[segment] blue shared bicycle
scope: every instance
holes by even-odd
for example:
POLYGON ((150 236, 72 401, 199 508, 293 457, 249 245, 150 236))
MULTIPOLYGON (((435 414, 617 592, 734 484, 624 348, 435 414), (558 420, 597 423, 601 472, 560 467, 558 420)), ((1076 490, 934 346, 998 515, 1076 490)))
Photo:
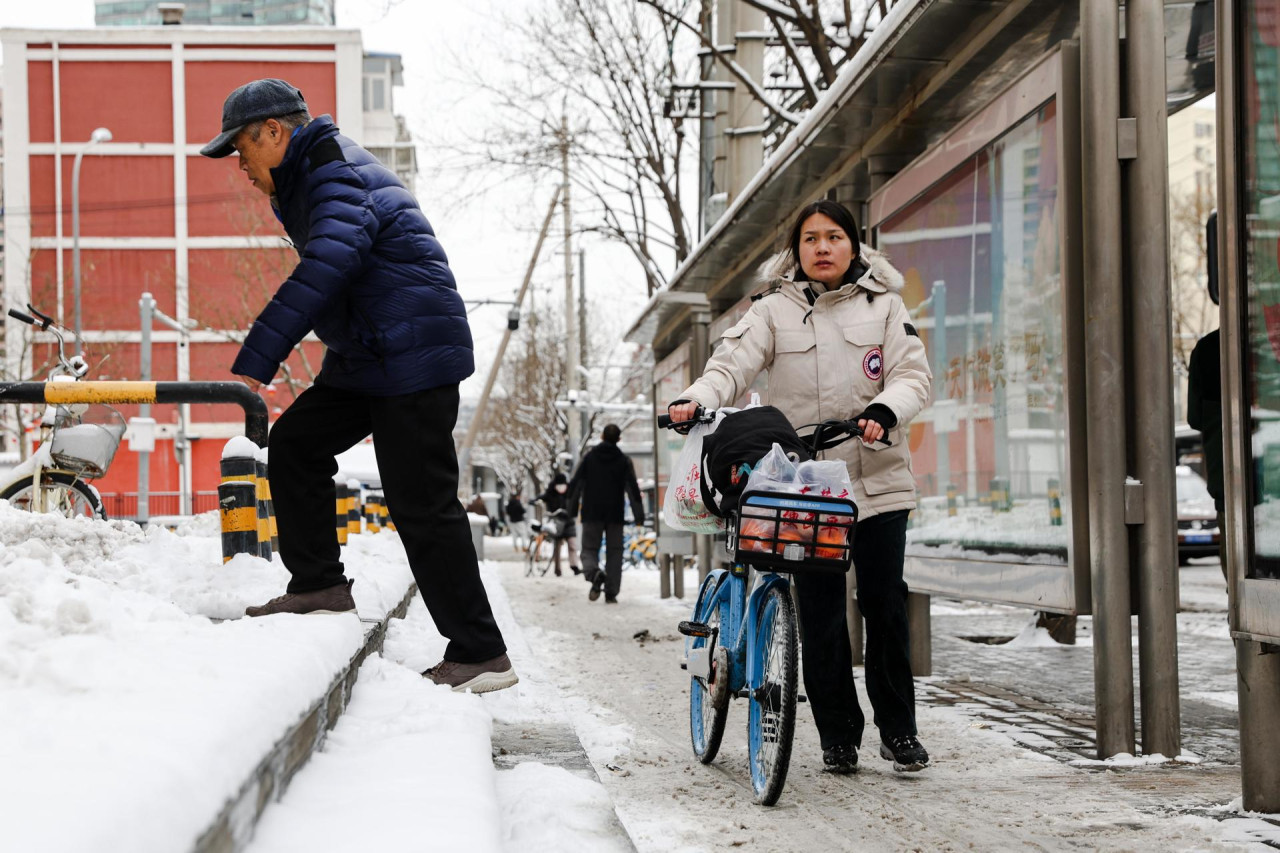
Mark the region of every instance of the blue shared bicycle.
MULTIPOLYGON (((722 741, 731 699, 744 698, 748 703, 748 739, 750 776, 757 804, 774 805, 782 793, 788 771, 795 727, 800 657, 798 623, 789 574, 801 572, 846 573, 851 565, 851 545, 858 512, 853 500, 792 493, 746 491, 728 517, 726 549, 732 557, 728 567, 710 571, 699 588, 692 619, 678 625, 686 640, 683 666, 690 675, 690 729, 693 752, 704 765, 713 762, 722 741)), ((862 433, 853 421, 825 421, 807 441, 813 454, 862 433)), ((673 428, 713 421, 715 413, 699 410, 693 421, 674 425, 667 416, 659 417, 660 427, 673 428)))

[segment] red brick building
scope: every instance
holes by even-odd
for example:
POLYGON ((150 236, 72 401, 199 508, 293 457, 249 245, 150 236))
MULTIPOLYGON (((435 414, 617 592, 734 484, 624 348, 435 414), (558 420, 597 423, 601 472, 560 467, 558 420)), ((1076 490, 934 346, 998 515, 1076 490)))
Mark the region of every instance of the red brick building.
MULTIPOLYGON (((230 159, 213 161, 197 152, 219 129, 222 99, 247 80, 269 76, 284 78, 302 89, 313 115, 332 114, 344 133, 363 142, 362 49, 359 32, 324 28, 255 29, 174 26, 61 31, 3 30, 4 229, 3 290, 6 307, 32 303, 73 328, 72 166, 75 156, 98 126, 110 129, 112 141, 91 145, 83 158, 80 181, 81 323, 92 379, 136 379, 139 375, 139 295, 149 290, 164 313, 194 326, 188 338, 157 324, 153 333, 153 380, 225 380, 244 330, 297 259, 267 204, 230 159)), ((196 511, 213 507, 218 459, 224 440, 242 429, 241 411, 235 406, 192 405, 188 419, 193 451, 190 476, 196 511)), ((152 513, 176 512, 181 477, 172 452, 179 419, 177 406, 156 406, 151 414, 161 426, 150 466, 152 513)), ((26 327, 7 319, 3 371, 6 378, 42 378, 51 339, 39 335, 32 344, 26 327)), ((137 455, 122 447, 108 476, 97 483, 112 515, 131 516, 136 498, 137 455)), ((312 340, 290 359, 283 382, 265 395, 272 410, 282 407, 319 369, 322 345, 312 340)), ((6 407, 3 451, 18 447, 12 407, 6 407)))

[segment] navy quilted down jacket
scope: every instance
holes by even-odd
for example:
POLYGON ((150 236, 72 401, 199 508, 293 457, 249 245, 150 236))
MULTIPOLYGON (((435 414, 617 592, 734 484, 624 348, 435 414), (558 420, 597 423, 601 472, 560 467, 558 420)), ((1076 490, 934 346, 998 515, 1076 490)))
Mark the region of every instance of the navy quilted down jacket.
POLYGON ((397 395, 460 382, 474 372, 472 341, 465 310, 442 246, 412 195, 392 173, 352 140, 340 135, 330 116, 321 116, 294 133, 282 163, 272 171, 279 214, 301 260, 253 324, 231 370, 268 383, 295 345, 313 330, 327 348, 318 382, 379 397, 397 395))

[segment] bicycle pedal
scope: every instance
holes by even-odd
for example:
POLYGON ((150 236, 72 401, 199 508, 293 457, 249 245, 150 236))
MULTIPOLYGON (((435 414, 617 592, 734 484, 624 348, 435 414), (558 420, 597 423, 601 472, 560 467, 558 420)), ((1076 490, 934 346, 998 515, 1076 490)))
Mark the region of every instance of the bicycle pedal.
POLYGON ((683 635, 696 638, 709 638, 712 633, 711 627, 704 623, 689 621, 681 621, 678 626, 678 631, 683 635))
POLYGON ((749 698, 751 695, 751 691, 747 688, 743 688, 735 692, 734 696, 737 698, 749 698))
POLYGON ((808 701, 806 694, 797 694, 797 703, 807 703, 808 701))

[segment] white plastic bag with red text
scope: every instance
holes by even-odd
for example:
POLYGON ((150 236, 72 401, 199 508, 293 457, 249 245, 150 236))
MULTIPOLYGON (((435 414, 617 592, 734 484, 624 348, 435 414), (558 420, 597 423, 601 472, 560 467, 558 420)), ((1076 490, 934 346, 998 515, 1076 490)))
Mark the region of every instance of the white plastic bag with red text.
POLYGON ((694 425, 686 437, 684 446, 673 468, 667 485, 663 506, 663 522, 673 527, 695 533, 712 534, 725 530, 725 521, 709 512, 702 498, 701 490, 703 438, 712 432, 724 417, 737 409, 719 409, 714 423, 694 425))

